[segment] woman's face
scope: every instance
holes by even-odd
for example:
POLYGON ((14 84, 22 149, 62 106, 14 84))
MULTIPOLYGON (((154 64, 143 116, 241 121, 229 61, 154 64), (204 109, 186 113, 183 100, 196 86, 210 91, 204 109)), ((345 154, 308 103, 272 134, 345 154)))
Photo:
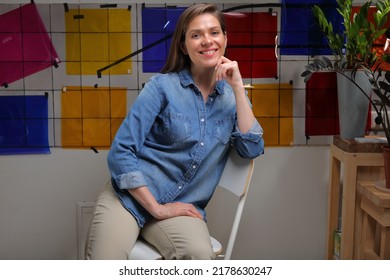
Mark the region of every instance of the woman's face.
POLYGON ((196 16, 190 24, 185 37, 185 43, 183 47, 183 51, 188 54, 191 60, 191 67, 194 71, 196 69, 211 68, 215 67, 220 57, 224 55, 227 41, 226 34, 224 34, 217 18, 211 14, 206 13, 196 16))

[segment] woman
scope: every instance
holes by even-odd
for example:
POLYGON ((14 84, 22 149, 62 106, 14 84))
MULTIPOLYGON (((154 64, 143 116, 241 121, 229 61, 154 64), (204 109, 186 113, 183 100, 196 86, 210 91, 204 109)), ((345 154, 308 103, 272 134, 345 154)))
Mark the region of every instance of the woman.
POLYGON ((190 7, 184 11, 179 19, 173 38, 169 56, 161 74, 157 74, 146 83, 116 135, 108 155, 108 164, 112 177, 112 186, 106 186, 100 194, 87 246, 87 259, 126 259, 139 235, 158 249, 165 259, 215 259, 210 242, 209 234, 205 220, 205 208, 213 193, 223 170, 231 146, 236 149, 240 155, 246 158, 254 158, 263 153, 262 129, 252 113, 237 63, 228 59, 224 56, 227 40, 226 27, 221 13, 214 5, 198 4, 190 7))

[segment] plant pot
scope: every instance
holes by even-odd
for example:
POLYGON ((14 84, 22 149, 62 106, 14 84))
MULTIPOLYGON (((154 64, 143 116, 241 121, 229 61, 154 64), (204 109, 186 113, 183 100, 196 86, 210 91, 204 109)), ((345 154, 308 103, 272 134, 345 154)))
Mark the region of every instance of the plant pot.
MULTIPOLYGON (((362 137, 365 135, 369 104, 369 100, 359 88, 359 87, 342 74, 337 73, 338 106, 339 110, 339 115, 340 137, 346 139, 353 139, 357 137, 362 137)), ((371 89, 371 85, 366 75, 363 71, 356 71, 355 81, 362 89, 366 94, 370 95, 371 89)), ((344 74, 351 78, 351 72, 347 70, 344 74)))
POLYGON ((384 162, 385 180, 385 185, 386 189, 390 189, 390 147, 387 145, 383 145, 382 148, 384 158, 384 162))

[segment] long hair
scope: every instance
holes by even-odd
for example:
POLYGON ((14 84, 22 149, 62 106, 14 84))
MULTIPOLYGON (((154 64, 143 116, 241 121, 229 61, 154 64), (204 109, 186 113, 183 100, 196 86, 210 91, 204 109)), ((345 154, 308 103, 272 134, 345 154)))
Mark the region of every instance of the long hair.
POLYGON ((185 36, 190 24, 195 17, 205 13, 209 13, 215 16, 218 20, 221 26, 222 32, 226 34, 226 26, 224 18, 222 12, 213 4, 196 4, 191 6, 184 11, 179 18, 173 35, 169 54, 166 62, 164 66, 161 71, 161 73, 177 72, 189 67, 191 62, 189 56, 183 53, 181 46, 185 41, 185 36))

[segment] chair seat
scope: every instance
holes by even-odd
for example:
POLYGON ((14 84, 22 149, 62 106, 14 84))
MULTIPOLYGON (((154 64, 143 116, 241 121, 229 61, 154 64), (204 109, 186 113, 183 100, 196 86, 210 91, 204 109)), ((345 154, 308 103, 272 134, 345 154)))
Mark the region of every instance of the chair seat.
POLYGON ((142 239, 139 238, 136 242, 132 250, 129 255, 128 259, 131 260, 155 260, 162 259, 162 258, 161 254, 157 251, 158 250, 142 239))
MULTIPOLYGON (((131 260, 155 260, 162 259, 162 255, 158 252, 156 248, 155 248, 144 240, 140 238, 136 241, 136 242, 132 250, 129 255, 128 259, 131 260)), ((214 253, 218 256, 222 251, 222 246, 220 242, 211 236, 210 238, 214 253)))
POLYGON ((213 237, 210 236, 211 242, 213 249, 213 250, 217 257, 218 256, 222 253, 222 248, 223 250, 221 243, 213 237))

